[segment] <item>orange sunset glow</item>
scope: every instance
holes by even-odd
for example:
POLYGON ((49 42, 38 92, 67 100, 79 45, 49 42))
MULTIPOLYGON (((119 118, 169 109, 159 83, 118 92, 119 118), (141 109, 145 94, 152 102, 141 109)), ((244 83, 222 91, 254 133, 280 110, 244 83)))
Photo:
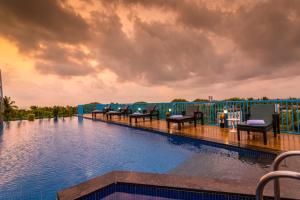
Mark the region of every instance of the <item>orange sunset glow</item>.
POLYGON ((12 97, 20 107, 27 107, 31 105, 74 105, 96 101, 103 103, 117 102, 126 103, 139 101, 156 102, 170 101, 177 96, 191 100, 198 98, 206 98, 211 94, 216 100, 232 97, 263 97, 278 98, 299 97, 300 69, 300 1, 292 0, 227 1, 147 0, 143 1, 131 0, 29 0, 25 1, 13 0, 0 0, 0 66, 2 73, 4 95, 12 97))

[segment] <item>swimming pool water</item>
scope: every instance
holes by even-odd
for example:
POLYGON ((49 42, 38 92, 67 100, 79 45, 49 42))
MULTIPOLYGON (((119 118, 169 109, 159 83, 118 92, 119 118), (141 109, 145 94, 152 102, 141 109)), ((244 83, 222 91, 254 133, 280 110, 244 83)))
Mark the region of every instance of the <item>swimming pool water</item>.
MULTIPOLYGON (((244 168, 256 166, 263 167, 259 159, 243 159, 235 152, 223 149, 200 144, 195 144, 176 137, 162 135, 151 132, 89 120, 82 120, 74 117, 57 120, 37 120, 33 122, 26 121, 12 122, 6 125, 0 136, 0 200, 22 199, 27 200, 35 199, 54 200, 58 190, 69 187, 113 170, 124 170, 161 173, 173 172, 180 165, 202 154, 206 156, 205 159, 212 163, 216 164, 223 160, 228 160, 228 157, 235 162, 235 170, 241 166, 244 168)), ((204 175, 207 167, 208 176, 212 173, 215 166, 206 166, 203 170, 204 175)))

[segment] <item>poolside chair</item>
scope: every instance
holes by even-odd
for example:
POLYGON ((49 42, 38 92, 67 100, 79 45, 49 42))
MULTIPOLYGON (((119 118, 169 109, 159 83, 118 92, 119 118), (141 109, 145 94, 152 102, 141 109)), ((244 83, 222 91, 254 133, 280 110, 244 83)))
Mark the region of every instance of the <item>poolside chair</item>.
POLYGON ((107 120, 110 119, 111 121, 112 117, 113 116, 120 116, 118 117, 124 116, 128 116, 131 112, 131 110, 130 110, 128 105, 127 105, 125 106, 124 106, 117 111, 112 111, 112 110, 106 113, 107 120))
POLYGON ((135 120, 135 123, 137 123, 137 119, 142 118, 144 122, 145 120, 145 118, 150 118, 150 121, 152 121, 152 118, 155 117, 159 120, 159 112, 156 108, 156 105, 150 105, 145 108, 147 109, 144 109, 142 113, 137 112, 129 115, 129 120, 130 124, 132 122, 132 118, 136 119, 135 120))
POLYGON ((240 141, 240 131, 247 131, 248 135, 249 135, 251 131, 254 132, 261 132, 263 135, 263 141, 265 146, 267 143, 267 131, 273 128, 274 136, 275 138, 278 132, 279 135, 280 133, 279 120, 279 114, 275 112, 275 105, 273 104, 253 104, 250 109, 250 113, 246 113, 246 121, 242 122, 237 125, 237 131, 238 141, 240 141))
POLYGON ((108 112, 111 110, 111 105, 108 106, 103 108, 103 110, 93 110, 92 113, 92 119, 96 119, 96 115, 99 114, 103 114, 103 116, 108 112))
POLYGON ((168 130, 170 127, 170 123, 177 123, 178 125, 178 129, 180 130, 182 125, 184 125, 184 122, 190 122, 188 123, 194 122, 194 124, 195 128, 197 124, 197 120, 201 119, 201 123, 203 126, 204 122, 203 113, 199 111, 199 107, 195 105, 188 105, 186 111, 184 111, 183 110, 182 115, 174 115, 166 118, 168 130))

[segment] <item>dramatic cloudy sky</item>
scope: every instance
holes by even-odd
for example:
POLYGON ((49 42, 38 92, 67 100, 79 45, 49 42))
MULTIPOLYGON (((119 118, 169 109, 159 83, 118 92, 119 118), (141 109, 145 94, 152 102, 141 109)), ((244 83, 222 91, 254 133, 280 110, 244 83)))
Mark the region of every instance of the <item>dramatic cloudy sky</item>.
POLYGON ((300 0, 247 0, 194 1, 190 0, 102 0, 0 0, 0 67, 2 71, 5 95, 10 96, 22 107, 34 104, 43 105, 88 103, 92 101, 107 102, 132 102, 142 100, 152 102, 168 101, 176 97, 182 97, 192 100, 196 98, 206 98, 210 95, 217 99, 235 96, 246 97, 259 97, 263 96, 276 97, 300 97, 300 0))

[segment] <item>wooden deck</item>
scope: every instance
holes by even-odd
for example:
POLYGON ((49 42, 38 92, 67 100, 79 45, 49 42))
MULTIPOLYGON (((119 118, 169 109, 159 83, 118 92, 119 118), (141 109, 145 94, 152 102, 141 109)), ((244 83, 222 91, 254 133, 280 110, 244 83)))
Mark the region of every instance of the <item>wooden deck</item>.
MULTIPOLYGON (((249 148, 261 150, 265 150, 275 152, 279 152, 293 150, 300 150, 300 135, 280 133, 275 139, 272 132, 268 132, 268 141, 267 145, 264 145, 263 142, 262 134, 258 133, 251 133, 249 137, 246 132, 241 132, 241 140, 240 143, 237 139, 237 133, 232 133, 226 128, 221 128, 217 126, 213 126, 203 125, 198 124, 196 128, 192 124, 186 123, 179 132, 177 125, 172 124, 170 129, 168 131, 167 125, 165 120, 155 120, 155 119, 151 122, 147 119, 144 123, 141 118, 136 124, 133 120, 132 124, 129 123, 129 117, 124 117, 120 118, 115 115, 110 122, 146 129, 154 130, 172 134, 182 135, 194 138, 206 140, 220 143, 227 144, 249 148)), ((104 118, 102 114, 97 115, 97 120, 103 121, 107 121, 105 116, 104 118)), ((86 118, 92 119, 91 114, 87 114, 83 116, 86 118)))

